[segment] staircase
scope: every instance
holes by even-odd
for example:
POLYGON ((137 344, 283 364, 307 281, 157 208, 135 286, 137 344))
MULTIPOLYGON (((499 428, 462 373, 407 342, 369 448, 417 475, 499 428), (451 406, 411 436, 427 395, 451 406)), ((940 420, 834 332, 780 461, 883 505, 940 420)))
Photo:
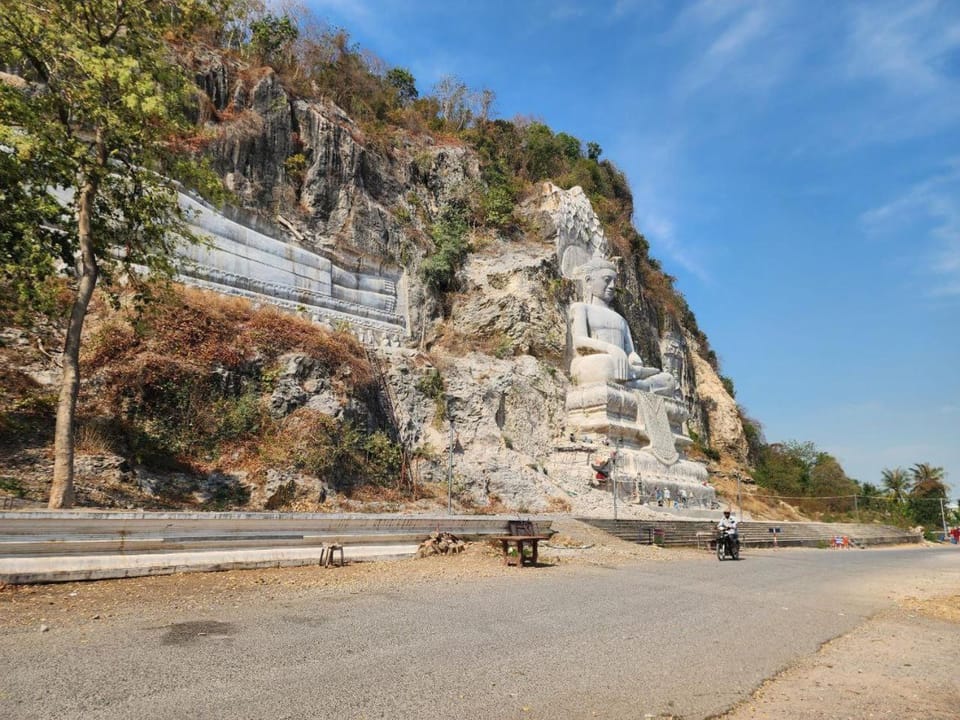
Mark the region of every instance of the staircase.
POLYGON ((399 431, 394 398, 394 391, 388 380, 380 357, 376 349, 365 348, 366 356, 372 367, 377 385, 377 396, 381 411, 388 422, 393 441, 398 442, 401 450, 401 471, 400 486, 415 488, 418 481, 411 463, 408 452, 403 442, 400 442, 399 431))
MULTIPOLYGON (((853 544, 862 547, 888 544, 919 543, 922 537, 903 529, 882 525, 847 523, 788 522, 745 521, 738 524, 742 547, 771 547, 775 544, 772 528, 779 528, 777 535, 777 545, 783 546, 830 547, 835 536, 847 536, 853 544)), ((669 546, 713 547, 716 521, 682 520, 620 520, 589 518, 576 518, 624 540, 641 544, 659 544, 659 537, 662 532, 662 545, 669 546)))

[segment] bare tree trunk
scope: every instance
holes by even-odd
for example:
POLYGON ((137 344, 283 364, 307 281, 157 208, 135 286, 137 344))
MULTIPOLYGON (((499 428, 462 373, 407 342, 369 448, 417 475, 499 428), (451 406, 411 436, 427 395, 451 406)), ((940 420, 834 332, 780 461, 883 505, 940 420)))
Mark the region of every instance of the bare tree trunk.
POLYGON ((79 357, 82 329, 90 301, 98 279, 99 271, 93 245, 91 226, 91 214, 94 199, 98 190, 99 181, 88 177, 79 195, 78 210, 78 236, 81 253, 81 271, 76 298, 69 321, 63 355, 62 383, 58 402, 55 432, 55 457, 53 478, 48 507, 54 509, 71 507, 74 500, 74 442, 75 416, 80 380, 79 357))

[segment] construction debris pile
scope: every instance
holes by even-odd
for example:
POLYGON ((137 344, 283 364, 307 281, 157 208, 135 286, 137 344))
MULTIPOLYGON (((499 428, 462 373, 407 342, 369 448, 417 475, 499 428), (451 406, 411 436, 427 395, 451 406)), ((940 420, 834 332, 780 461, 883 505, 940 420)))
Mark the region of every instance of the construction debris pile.
POLYGON ((462 552, 465 548, 465 543, 450 532, 433 532, 419 547, 417 553, 417 557, 427 557, 433 555, 444 554, 456 554, 462 552))

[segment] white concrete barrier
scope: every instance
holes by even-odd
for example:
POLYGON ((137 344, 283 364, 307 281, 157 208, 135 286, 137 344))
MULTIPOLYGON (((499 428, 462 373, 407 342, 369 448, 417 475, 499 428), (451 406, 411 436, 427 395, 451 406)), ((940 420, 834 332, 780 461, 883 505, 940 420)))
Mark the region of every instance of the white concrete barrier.
MULTIPOLYGON (((433 531, 445 531, 470 540, 506 533, 510 516, 452 516, 342 515, 299 513, 163 513, 84 511, 35 511, 0 513, 0 582, 14 584, 100 579, 196 571, 317 564, 324 545, 342 544, 346 560, 382 560, 412 557, 420 543, 433 531)), ((532 519, 540 533, 549 532, 549 519, 532 519)))

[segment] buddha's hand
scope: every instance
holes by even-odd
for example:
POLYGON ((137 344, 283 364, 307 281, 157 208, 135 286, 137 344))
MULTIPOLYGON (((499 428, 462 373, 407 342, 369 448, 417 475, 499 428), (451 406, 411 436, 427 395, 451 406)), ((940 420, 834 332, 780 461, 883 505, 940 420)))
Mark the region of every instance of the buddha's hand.
POLYGON ((648 372, 650 369, 645 367, 641 358, 636 352, 631 352, 628 358, 628 361, 630 369, 630 378, 644 378, 654 373, 648 372))
POLYGON ((630 361, 626 353, 621 349, 615 346, 611 346, 610 351, 610 355, 613 360, 616 379, 625 380, 631 378, 631 366, 630 361))

